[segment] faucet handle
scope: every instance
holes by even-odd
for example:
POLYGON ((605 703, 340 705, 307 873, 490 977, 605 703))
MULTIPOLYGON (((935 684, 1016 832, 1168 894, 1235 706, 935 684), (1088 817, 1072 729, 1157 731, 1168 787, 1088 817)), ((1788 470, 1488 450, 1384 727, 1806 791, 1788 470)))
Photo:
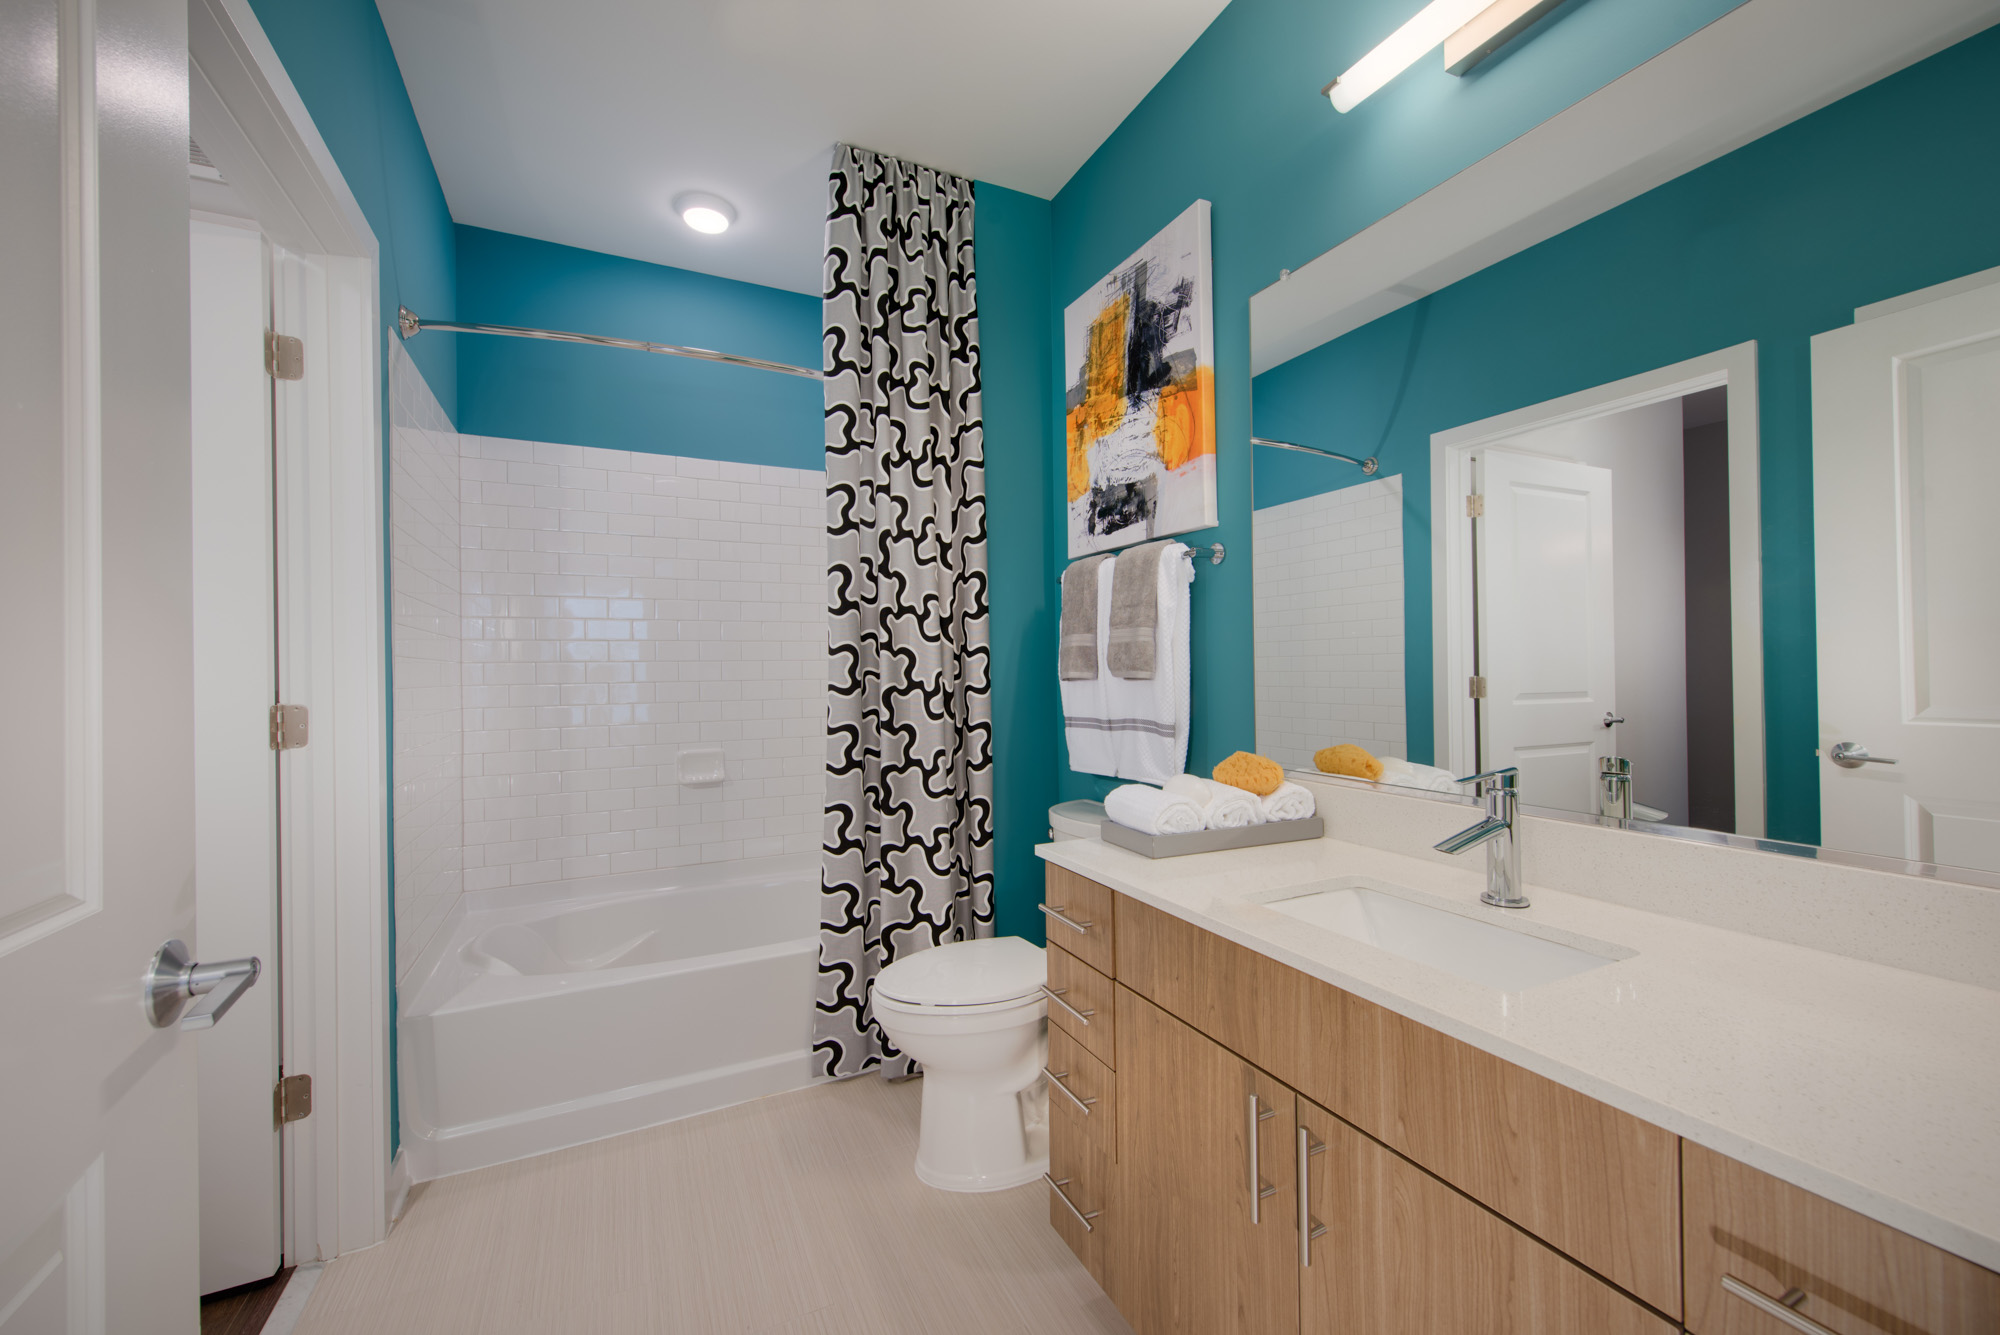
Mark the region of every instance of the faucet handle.
POLYGON ((1457 783, 1475 783, 1475 795, 1480 795, 1492 789, 1498 789, 1502 791, 1515 790, 1518 786, 1518 767, 1508 766, 1456 779, 1457 783))

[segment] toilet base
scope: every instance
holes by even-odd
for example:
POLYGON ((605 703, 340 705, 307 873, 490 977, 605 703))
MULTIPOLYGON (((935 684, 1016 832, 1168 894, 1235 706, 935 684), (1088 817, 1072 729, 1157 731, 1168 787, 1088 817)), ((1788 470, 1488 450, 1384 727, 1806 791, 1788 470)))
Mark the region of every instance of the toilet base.
POLYGON ((925 1073, 921 1130, 915 1170, 920 1181, 940 1190, 974 1193, 1004 1190, 1037 1181, 1048 1169, 1047 1086, 1040 1078, 1019 1092, 994 1091, 990 1076, 969 1078, 942 1072, 925 1073))

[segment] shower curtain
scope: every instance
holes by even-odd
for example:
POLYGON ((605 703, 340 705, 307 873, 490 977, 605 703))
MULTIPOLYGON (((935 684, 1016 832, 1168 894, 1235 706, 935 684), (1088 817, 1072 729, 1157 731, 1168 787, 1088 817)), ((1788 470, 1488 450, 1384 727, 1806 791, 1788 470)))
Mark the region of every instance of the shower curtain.
POLYGON ((836 149, 830 181, 824 278, 824 344, 829 570, 828 742, 815 1062, 821 1074, 842 1077, 880 1064, 892 1074, 908 1074, 912 1063, 887 1043, 869 1007, 872 981, 889 962, 934 945, 993 934, 991 718, 980 375, 973 261, 973 182, 843 144, 836 149))

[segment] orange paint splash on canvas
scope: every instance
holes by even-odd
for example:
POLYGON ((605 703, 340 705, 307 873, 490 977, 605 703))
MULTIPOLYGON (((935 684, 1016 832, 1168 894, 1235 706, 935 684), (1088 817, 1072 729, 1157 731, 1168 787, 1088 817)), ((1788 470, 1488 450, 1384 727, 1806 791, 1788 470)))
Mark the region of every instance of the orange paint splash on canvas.
POLYGON ((1163 464, 1169 471, 1176 470, 1199 456, 1214 454, 1214 389, 1212 368, 1198 367, 1191 373, 1160 389, 1154 430, 1155 444, 1163 464))

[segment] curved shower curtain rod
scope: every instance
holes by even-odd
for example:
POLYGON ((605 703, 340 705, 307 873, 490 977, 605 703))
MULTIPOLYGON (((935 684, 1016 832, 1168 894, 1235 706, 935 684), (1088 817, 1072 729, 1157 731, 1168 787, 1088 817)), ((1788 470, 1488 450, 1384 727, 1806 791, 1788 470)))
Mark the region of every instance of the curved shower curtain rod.
POLYGON ((1359 467, 1365 476, 1372 476, 1378 471, 1379 460, 1373 456, 1363 459, 1305 445, 1251 436, 1252 445, 1305 453, 1350 463, 1359 467))
POLYGON ((498 335, 612 347, 697 359, 781 373, 819 381, 824 378, 820 371, 789 364, 690 347, 569 332, 510 326, 460 323, 422 319, 406 307, 399 307, 397 326, 402 338, 407 341, 423 330, 498 335))

